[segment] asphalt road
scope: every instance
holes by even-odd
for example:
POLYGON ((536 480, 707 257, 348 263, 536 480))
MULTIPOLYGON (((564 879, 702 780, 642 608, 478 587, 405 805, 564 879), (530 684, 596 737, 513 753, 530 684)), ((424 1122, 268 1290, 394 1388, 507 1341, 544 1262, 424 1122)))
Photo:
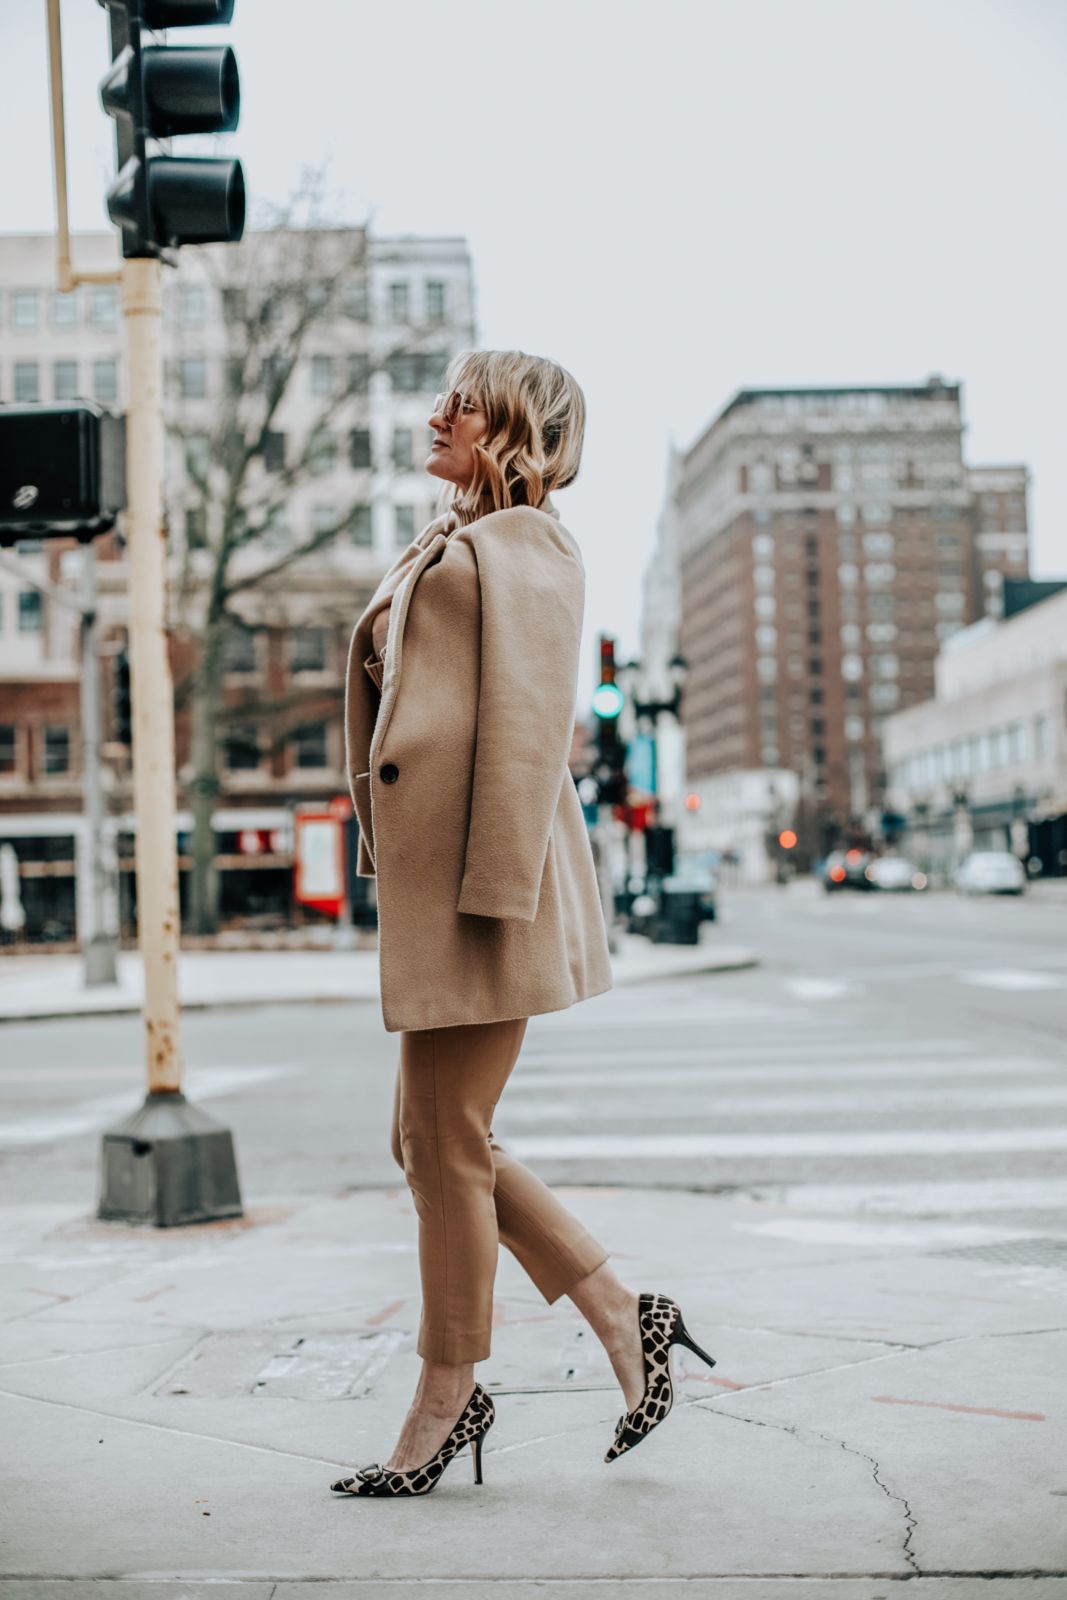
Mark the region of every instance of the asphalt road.
MULTIPOLYGON (((549 1182, 753 1190, 772 1196, 776 1186, 831 1186, 840 1208, 1011 1217, 1044 1236, 1067 1231, 1067 899, 961 900, 953 896, 826 895, 802 882, 785 890, 725 891, 716 937, 753 946, 763 963, 753 971, 625 986, 565 1012, 531 1019, 522 1056, 497 1111, 493 1132, 549 1182)), ((387 1147, 398 1040, 383 1032, 376 1003, 189 1013, 183 1027, 187 1095, 234 1132, 244 1200, 402 1183, 387 1147)), ((0 1027, 0 1203, 95 1203, 100 1133, 139 1103, 143 1075, 139 1019, 103 1018, 0 1027)))

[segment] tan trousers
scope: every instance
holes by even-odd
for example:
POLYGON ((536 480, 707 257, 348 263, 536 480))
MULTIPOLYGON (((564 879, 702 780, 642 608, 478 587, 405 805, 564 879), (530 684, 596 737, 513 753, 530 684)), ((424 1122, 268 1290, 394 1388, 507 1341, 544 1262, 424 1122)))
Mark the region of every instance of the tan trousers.
POLYGON ((564 1206, 544 1183, 505 1151, 492 1135, 491 1117, 520 1051, 528 1019, 401 1032, 392 1132, 392 1154, 405 1173, 418 1217, 422 1310, 416 1353, 429 1361, 451 1364, 484 1361, 490 1354, 494 1284, 499 1242, 506 1244, 550 1305, 608 1258, 609 1254, 564 1206))

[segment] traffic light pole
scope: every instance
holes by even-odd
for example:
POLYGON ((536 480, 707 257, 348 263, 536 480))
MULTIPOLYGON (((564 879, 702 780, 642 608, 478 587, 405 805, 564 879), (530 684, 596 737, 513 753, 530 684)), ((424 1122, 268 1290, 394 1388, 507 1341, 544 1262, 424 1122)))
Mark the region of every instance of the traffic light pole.
POLYGON ((128 488, 127 543, 130 577, 130 622, 134 797, 137 820, 136 841, 137 926, 144 967, 144 1011, 149 1094, 176 1092, 181 1086, 180 1032, 177 981, 180 926, 175 828, 173 699, 165 618, 166 582, 162 520, 163 444, 161 323, 161 267, 157 258, 135 258, 123 263, 122 302, 127 341, 129 401, 127 416, 128 488))
POLYGON ((169 1226, 243 1215, 231 1133, 187 1100, 181 1090, 181 1060, 177 984, 180 926, 175 820, 174 710, 165 618, 165 549, 162 520, 163 445, 160 263, 157 258, 131 257, 123 263, 122 305, 127 337, 127 551, 129 566, 132 727, 136 845, 137 924, 144 971, 144 1016, 148 1084, 143 1105, 103 1134, 99 1218, 169 1226))

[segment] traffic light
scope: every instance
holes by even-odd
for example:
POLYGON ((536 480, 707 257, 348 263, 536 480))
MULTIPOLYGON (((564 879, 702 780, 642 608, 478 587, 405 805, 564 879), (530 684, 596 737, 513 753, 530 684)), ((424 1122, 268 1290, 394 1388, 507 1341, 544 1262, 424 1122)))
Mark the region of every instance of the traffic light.
POLYGON ((600 682, 592 698, 593 709, 597 719, 597 761, 594 773, 598 786, 600 804, 625 805, 628 787, 624 767, 626 750, 619 737, 618 720, 624 701, 622 692, 615 682, 614 638, 600 635, 600 682))
POLYGON ((0 408, 0 547, 28 538, 78 536, 85 538, 113 529, 119 512, 126 505, 125 419, 105 412, 93 402, 46 405, 5 405, 0 408))
POLYGON ((239 241, 244 231, 245 191, 242 164, 236 159, 176 157, 149 148, 150 142, 182 135, 233 131, 239 121, 240 89, 236 58, 231 47, 171 46, 144 42, 144 33, 182 26, 225 24, 232 19, 234 0, 98 0, 110 13, 112 67, 99 86, 104 110, 116 119, 118 175, 107 194, 108 215, 121 230, 124 258, 154 256, 181 245, 239 241))
POLYGON ((130 665, 128 651, 124 645, 117 653, 114 659, 115 666, 112 697, 114 742, 132 748, 132 707, 130 665))

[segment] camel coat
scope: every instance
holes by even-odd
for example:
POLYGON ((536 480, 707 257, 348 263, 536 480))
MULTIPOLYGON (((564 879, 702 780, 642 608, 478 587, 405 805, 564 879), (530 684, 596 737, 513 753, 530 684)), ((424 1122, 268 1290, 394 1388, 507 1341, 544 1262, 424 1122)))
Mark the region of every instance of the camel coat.
POLYGON ((354 628, 348 655, 345 698, 346 769, 360 829, 356 874, 377 879, 381 1006, 387 1032, 507 1020, 562 1009, 614 986, 602 909, 584 815, 569 768, 586 578, 579 548, 547 499, 541 509, 511 508, 453 529, 448 514, 430 523, 387 572, 354 628), (371 621, 387 602, 390 607, 381 695, 363 664, 373 652, 371 621))

